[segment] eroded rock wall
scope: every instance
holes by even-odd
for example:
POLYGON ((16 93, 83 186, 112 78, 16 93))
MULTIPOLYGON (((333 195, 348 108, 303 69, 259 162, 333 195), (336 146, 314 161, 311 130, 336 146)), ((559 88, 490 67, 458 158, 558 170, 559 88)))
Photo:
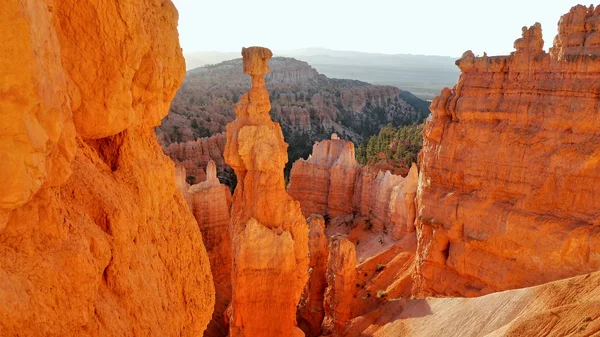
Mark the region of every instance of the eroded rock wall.
POLYGON ((343 215, 353 214, 362 216, 370 222, 376 231, 381 232, 388 224, 398 239, 408 232, 414 231, 415 209, 414 201, 416 193, 418 176, 418 168, 413 164, 407 177, 393 174, 388 171, 381 171, 375 168, 359 165, 355 159, 354 146, 353 142, 341 140, 334 134, 331 140, 325 140, 314 144, 312 153, 307 160, 300 159, 294 163, 291 171, 288 189, 290 195, 300 202, 303 212, 307 217, 311 214, 320 214, 331 218, 343 215))
POLYGON ((331 140, 316 142, 313 146, 313 151, 307 160, 300 159, 294 163, 290 175, 290 183, 288 189, 290 195, 300 202, 303 212, 306 216, 313 214, 333 216, 352 213, 352 201, 355 179, 361 168, 355 159, 353 142, 341 140, 333 133, 331 140))
POLYGON ((599 8, 576 6, 559 21, 559 33, 549 54, 544 52, 541 28, 539 24, 523 29, 523 37, 515 41, 515 51, 510 56, 476 57, 469 50, 456 62, 462 73, 454 89, 446 89, 431 104, 432 119, 425 127, 422 165, 418 193, 418 232, 419 248, 416 284, 419 291, 426 294, 473 296, 514 288, 520 288, 597 270, 600 266, 600 228, 598 224, 599 199, 595 197, 600 191, 599 113, 600 71, 598 30, 599 8))
POLYGON ((128 335, 197 336, 202 334, 210 318, 214 297, 209 263, 200 232, 183 196, 176 188, 174 164, 162 153, 152 129, 168 111, 168 106, 183 78, 185 69, 177 34, 177 13, 171 1, 133 0, 119 3, 96 1, 27 1, 7 0, 1 5, 0 20, 4 48, 0 56, 0 70, 3 80, 0 90, 0 159, 0 287, 0 336, 123 336, 128 335))

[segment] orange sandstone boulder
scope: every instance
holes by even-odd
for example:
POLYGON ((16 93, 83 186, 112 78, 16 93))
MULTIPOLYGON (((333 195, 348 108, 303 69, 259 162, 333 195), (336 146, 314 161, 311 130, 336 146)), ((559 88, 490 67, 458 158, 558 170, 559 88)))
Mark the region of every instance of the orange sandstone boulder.
POLYGON ((327 284, 326 274, 328 254, 328 242, 324 232, 325 226, 323 217, 315 214, 310 216, 307 220, 309 231, 309 252, 310 256, 309 269, 309 279, 301 298, 297 313, 298 321, 299 325, 308 337, 316 337, 321 335, 321 327, 324 316, 324 310, 323 306, 324 298, 324 294, 327 284))
POLYGON ((158 2, 141 0, 116 3, 97 1, 26 1, 6 0, 0 12, 3 51, 0 55, 0 70, 3 80, 0 90, 0 180, 0 336, 200 336, 207 325, 214 302, 214 293, 207 255, 196 223, 175 183, 174 164, 161 152, 151 127, 159 123, 184 75, 184 64, 177 38, 177 13, 171 1, 158 2))
POLYGON ((454 89, 446 89, 431 103, 432 119, 425 127, 423 154, 417 199, 419 204, 417 227, 419 245, 416 281, 417 291, 426 294, 476 296, 492 292, 529 286, 593 271, 600 269, 600 236, 597 213, 600 206, 600 199, 594 196, 600 193, 600 153, 598 149, 600 124, 598 105, 600 65, 597 23, 600 18, 600 8, 576 6, 559 21, 559 33, 549 55, 544 50, 540 24, 523 29, 522 37, 515 42, 516 51, 509 56, 476 57, 469 51, 456 63, 463 73, 454 89))
POLYGON ((64 69, 69 79, 69 93, 70 105, 78 135, 85 139, 98 139, 116 134, 131 126, 155 127, 159 125, 162 118, 167 114, 170 104, 185 75, 181 70, 185 68, 178 39, 177 24, 178 14, 171 1, 151 2, 144 0, 130 0, 126 2, 82 2, 78 0, 64 0, 50 6, 51 19, 61 46, 60 52, 64 69), (70 15, 75 7, 79 15, 70 15), (102 42, 89 42, 99 38, 102 42))
POLYGON ((3 2, 0 26, 3 32, 3 50, 0 56, 0 70, 2 77, 2 84, 0 88, 0 131, 0 205, 0 231, 7 223, 10 211, 24 205, 44 186, 60 186, 72 173, 71 163, 76 153, 75 130, 69 100, 68 76, 63 68, 58 34, 51 21, 54 16, 47 10, 45 1, 36 1, 25 4, 15 0, 3 2))
POLYGON ((249 92, 243 95, 236 107, 236 120, 227 125, 225 156, 226 161, 235 171, 238 182, 233 198, 231 217, 232 259, 232 296, 230 330, 230 337, 287 336, 305 336, 296 325, 296 309, 308 275, 308 229, 299 204, 285 192, 283 169, 287 160, 287 148, 280 126, 271 120, 269 114, 270 108, 269 95, 264 86, 264 75, 269 72, 268 61, 273 54, 267 48, 251 47, 242 50, 244 72, 252 77, 252 87, 249 92))

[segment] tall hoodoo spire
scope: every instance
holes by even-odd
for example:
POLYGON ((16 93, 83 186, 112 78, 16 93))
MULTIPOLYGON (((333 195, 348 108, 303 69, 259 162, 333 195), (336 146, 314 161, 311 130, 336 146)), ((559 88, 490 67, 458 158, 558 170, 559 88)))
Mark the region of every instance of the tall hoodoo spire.
POLYGON ((271 50, 261 47, 251 47, 242 49, 244 72, 252 77, 252 87, 249 92, 243 95, 235 108, 237 119, 227 126, 226 162, 234 169, 238 178, 238 184, 234 193, 231 218, 232 252, 233 261, 232 272, 232 316, 230 322, 230 336, 305 336, 296 325, 296 308, 307 279, 308 257, 308 230, 298 202, 292 199, 285 190, 283 171, 287 159, 287 147, 279 124, 272 121, 269 114, 271 107, 263 76, 269 72, 268 62, 272 55, 271 50))

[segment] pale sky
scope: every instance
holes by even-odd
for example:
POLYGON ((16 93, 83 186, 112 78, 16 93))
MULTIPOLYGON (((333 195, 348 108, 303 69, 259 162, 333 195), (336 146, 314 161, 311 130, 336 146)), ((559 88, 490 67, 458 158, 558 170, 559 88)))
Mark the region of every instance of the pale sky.
POLYGON ((579 1, 573 0, 362 0, 304 0, 300 1, 278 0, 173 0, 179 11, 179 30, 181 43, 184 53, 196 51, 240 51, 243 46, 260 45, 276 51, 316 47, 324 47, 330 49, 392 54, 399 53, 458 56, 470 48, 476 54, 481 54, 485 51, 490 55, 509 54, 513 49, 513 43, 521 34, 521 27, 540 22, 543 30, 546 50, 552 46, 559 18, 579 1))

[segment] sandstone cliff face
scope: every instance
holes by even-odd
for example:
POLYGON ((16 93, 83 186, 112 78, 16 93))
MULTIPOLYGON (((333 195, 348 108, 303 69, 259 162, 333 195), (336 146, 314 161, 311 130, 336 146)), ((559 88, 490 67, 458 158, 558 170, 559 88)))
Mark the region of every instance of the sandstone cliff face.
POLYGON ((128 335, 197 336, 202 334, 210 318, 214 295, 208 260, 201 235, 183 197, 176 189, 174 166, 162 153, 152 129, 167 112, 169 103, 184 76, 184 64, 177 38, 177 12, 171 2, 133 1, 119 4, 96 1, 8 1, 3 2, 0 18, 4 48, 0 58, 0 70, 3 80, 0 90, 0 130, 0 178, 0 336, 123 336, 128 335))
POLYGON ((331 139, 315 143, 312 155, 306 160, 301 159, 295 162, 291 170, 290 181, 288 188, 290 195, 300 202, 304 214, 309 215, 315 213, 325 215, 331 218, 349 214, 360 215, 372 224, 376 231, 381 232, 388 224, 398 239, 408 232, 414 230, 415 210, 414 202, 417 186, 418 170, 414 163, 406 177, 393 174, 388 171, 382 171, 366 166, 361 166, 355 161, 354 146, 352 142, 341 140, 334 134, 331 139))
POLYGON ((523 36, 515 42, 516 51, 509 56, 477 57, 467 51, 457 63, 463 73, 453 90, 446 89, 431 103, 432 119, 425 128, 422 167, 418 192, 418 216, 419 260, 417 272, 417 289, 423 293, 469 296, 528 286, 597 270, 600 266, 600 234, 597 215, 600 199, 593 197, 600 191, 598 149, 600 124, 598 114, 600 83, 596 80, 600 71, 597 24, 600 14, 599 8, 576 6, 559 22, 559 33, 550 54, 544 53, 540 24, 523 29, 523 36))
POLYGON ((268 62, 272 54, 268 49, 257 47, 243 48, 244 72, 252 77, 252 89, 242 96, 236 107, 236 120, 227 126, 226 162, 233 168, 238 178, 238 183, 233 198, 231 217, 232 256, 233 261, 232 278, 232 310, 230 322, 230 336, 305 336, 296 325, 296 308, 307 280, 308 264, 308 229, 299 204, 285 192, 283 168, 287 160, 286 145, 279 124, 272 122, 269 115, 270 105, 268 92, 264 87, 264 74, 269 73, 268 62))

